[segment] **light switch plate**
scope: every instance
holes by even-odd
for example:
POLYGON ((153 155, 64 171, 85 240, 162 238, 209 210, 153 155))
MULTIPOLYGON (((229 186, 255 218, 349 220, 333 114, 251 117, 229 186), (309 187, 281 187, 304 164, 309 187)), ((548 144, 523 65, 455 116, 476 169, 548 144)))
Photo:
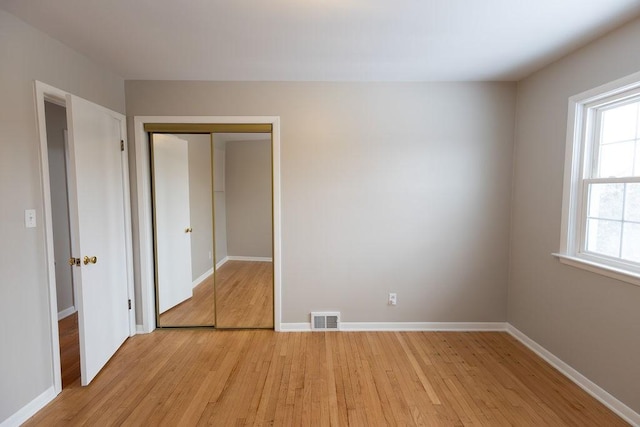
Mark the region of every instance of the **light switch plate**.
POLYGON ((28 228, 35 228, 36 226, 36 210, 34 209, 29 209, 25 210, 25 227, 28 228))

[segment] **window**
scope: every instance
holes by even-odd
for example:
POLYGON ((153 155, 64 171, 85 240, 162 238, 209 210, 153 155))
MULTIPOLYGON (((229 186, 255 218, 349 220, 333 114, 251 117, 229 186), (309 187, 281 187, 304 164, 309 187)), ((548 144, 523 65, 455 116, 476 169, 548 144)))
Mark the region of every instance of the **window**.
POLYGON ((640 72, 626 78, 570 98, 569 103, 569 121, 565 170, 561 251, 557 254, 563 262, 640 285, 640 72))

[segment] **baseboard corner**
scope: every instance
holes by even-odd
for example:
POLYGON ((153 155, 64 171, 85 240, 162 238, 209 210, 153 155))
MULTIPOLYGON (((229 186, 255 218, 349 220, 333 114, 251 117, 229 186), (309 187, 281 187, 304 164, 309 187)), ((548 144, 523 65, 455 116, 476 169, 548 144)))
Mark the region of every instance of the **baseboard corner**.
POLYGON ((228 260, 229 262, 229 258, 230 257, 226 256, 224 258, 219 261, 218 262, 215 266, 215 268, 216 270, 223 266, 228 260))

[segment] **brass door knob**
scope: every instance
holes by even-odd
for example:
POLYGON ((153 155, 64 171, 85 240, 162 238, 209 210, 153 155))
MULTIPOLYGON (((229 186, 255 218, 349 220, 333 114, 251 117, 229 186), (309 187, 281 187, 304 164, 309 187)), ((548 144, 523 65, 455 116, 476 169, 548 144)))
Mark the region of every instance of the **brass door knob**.
POLYGON ((85 266, 86 265, 90 263, 92 264, 96 264, 97 262, 97 258, 96 256, 90 257, 86 256, 83 258, 83 262, 85 266))
POLYGON ((190 227, 186 227, 188 228, 185 228, 185 233, 190 233, 194 230, 190 227))

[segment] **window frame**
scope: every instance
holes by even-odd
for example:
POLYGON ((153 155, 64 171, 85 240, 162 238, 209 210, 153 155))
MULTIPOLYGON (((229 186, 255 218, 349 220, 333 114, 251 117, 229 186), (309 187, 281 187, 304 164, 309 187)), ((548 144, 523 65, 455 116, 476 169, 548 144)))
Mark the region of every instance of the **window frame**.
POLYGON ((596 141, 594 135, 598 134, 601 124, 602 112, 609 107, 616 106, 640 95, 640 72, 639 72, 576 95, 569 98, 562 210, 561 239, 559 252, 553 254, 563 263, 640 286, 640 263, 628 262, 620 259, 587 252, 585 247, 588 206, 588 189, 590 183, 627 182, 640 182, 640 178, 594 178, 597 158, 596 141), (590 173, 584 173, 588 167, 590 173))

